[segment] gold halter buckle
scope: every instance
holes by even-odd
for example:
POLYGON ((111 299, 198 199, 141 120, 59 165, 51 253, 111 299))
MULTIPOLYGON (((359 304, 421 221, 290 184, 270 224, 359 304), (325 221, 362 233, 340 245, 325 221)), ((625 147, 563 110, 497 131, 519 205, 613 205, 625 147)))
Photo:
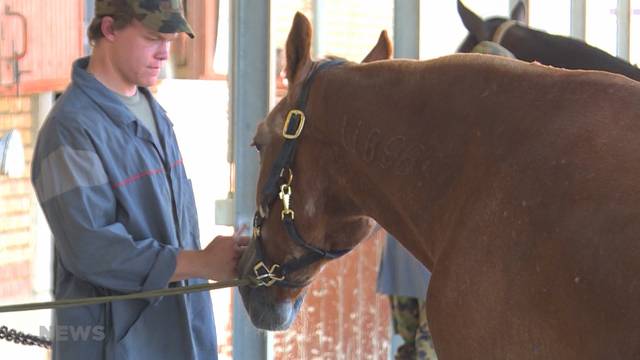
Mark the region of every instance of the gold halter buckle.
POLYGON ((282 132, 284 138, 289 140, 298 138, 301 133, 304 126, 305 120, 305 116, 303 112, 296 109, 294 109, 289 111, 285 120, 282 132), (299 119, 297 127, 293 133, 289 133, 288 129, 292 119, 295 117, 299 119))

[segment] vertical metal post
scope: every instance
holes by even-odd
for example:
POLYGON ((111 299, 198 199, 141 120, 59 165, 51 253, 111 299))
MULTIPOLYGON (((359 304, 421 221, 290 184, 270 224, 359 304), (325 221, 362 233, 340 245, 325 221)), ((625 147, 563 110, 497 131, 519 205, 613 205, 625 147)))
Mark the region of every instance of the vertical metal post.
MULTIPOLYGON (((393 34, 394 58, 398 58, 419 59, 420 39, 420 0, 395 0, 394 5, 393 34)), ((390 336, 391 342, 389 349, 388 359, 394 359, 394 355, 400 345, 402 345, 402 340, 398 336, 394 336, 392 326, 390 328, 390 336)), ((386 241, 397 241, 388 236, 386 241)))
MULTIPOLYGON (((257 175, 259 163, 256 152, 249 146, 257 123, 265 117, 269 109, 270 82, 273 75, 270 69, 270 0, 257 1, 251 0, 232 0, 231 5, 231 34, 230 89, 230 125, 232 129, 233 153, 232 158, 235 176, 234 216, 236 227, 245 224, 251 225, 252 217, 255 207, 257 175)), ((265 332, 257 330, 252 324, 244 308, 238 291, 234 289, 233 310, 233 359, 267 359, 267 336, 265 332)))
MULTIPOLYGON (((84 3, 83 31, 87 30, 94 16, 95 12, 95 0, 85 0, 84 3)), ((90 55, 92 51, 92 48, 87 37, 83 35, 83 45, 84 55, 90 55)))
POLYGON ((631 14, 631 0, 618 0, 617 5, 617 56, 628 61, 630 57, 630 36, 631 14))
POLYGON ((318 58, 325 54, 324 46, 324 42, 322 40, 322 35, 323 23, 325 16, 326 1, 318 0, 313 0, 312 4, 313 14, 313 28, 312 51, 313 51, 312 56, 318 58))
POLYGON ((419 59, 420 27, 420 0, 395 0, 394 7, 394 58, 406 58, 419 59))
POLYGON ((581 40, 585 40, 586 36, 586 0, 571 0, 571 7, 570 32, 570 36, 581 40))
MULTIPOLYGON (((34 276, 32 280, 33 290, 39 299, 45 298, 49 300, 52 293, 53 285, 52 267, 53 261, 53 238, 45 217, 38 205, 35 221, 35 260, 32 266, 34 276)), ((47 115, 54 105, 54 94, 51 92, 44 92, 31 96, 31 116, 33 120, 33 125, 31 131, 32 139, 36 139, 41 127, 45 120, 47 115)), ((34 195, 33 203, 37 205, 37 200, 34 195)))

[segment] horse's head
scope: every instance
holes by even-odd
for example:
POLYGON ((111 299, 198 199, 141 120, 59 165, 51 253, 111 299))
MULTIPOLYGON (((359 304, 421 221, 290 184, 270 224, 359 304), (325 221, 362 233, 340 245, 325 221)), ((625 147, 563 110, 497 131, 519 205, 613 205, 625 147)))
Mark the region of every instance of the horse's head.
POLYGON ((472 51, 477 44, 483 41, 495 41, 496 34, 499 28, 508 21, 511 20, 522 23, 526 21, 526 10, 523 2, 519 1, 514 7, 510 15, 510 19, 500 17, 496 17, 484 20, 468 8, 459 0, 457 2, 458 12, 464 25, 469 33, 456 52, 468 53, 472 51))
MULTIPOLYGON (((370 234, 374 222, 359 212, 357 204, 345 194, 342 174, 330 173, 325 169, 339 156, 323 137, 323 126, 326 122, 322 115, 322 87, 323 75, 345 65, 337 61, 312 61, 310 56, 311 26, 306 17, 299 13, 295 17, 286 45, 288 93, 258 126, 253 144, 260 153, 260 167, 257 191, 257 210, 254 221, 254 237, 239 264, 240 276, 253 279, 253 285, 239 288, 244 304, 255 326, 267 330, 279 330, 288 328, 300 308, 306 287, 327 261, 343 255, 370 234)), ((377 45, 362 62, 391 58, 391 45, 386 32, 382 32, 377 45)))

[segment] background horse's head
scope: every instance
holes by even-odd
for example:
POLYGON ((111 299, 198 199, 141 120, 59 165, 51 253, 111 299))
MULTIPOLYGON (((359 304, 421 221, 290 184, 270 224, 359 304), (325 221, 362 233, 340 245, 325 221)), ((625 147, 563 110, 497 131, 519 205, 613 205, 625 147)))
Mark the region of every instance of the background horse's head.
MULTIPOLYGON (((343 173, 330 173, 325 169, 341 155, 323 137, 325 120, 322 115, 323 100, 322 91, 323 75, 339 70, 341 66, 353 66, 324 61, 312 61, 310 55, 312 32, 311 25, 305 16, 297 12, 286 43, 288 93, 258 126, 253 143, 260 154, 260 166, 257 196, 258 211, 255 218, 253 240, 240 261, 239 269, 241 276, 253 279, 254 285, 239 288, 244 304, 255 327, 270 330, 286 329, 293 321, 301 305, 306 287, 327 261, 344 254, 369 235, 374 225, 374 221, 363 215, 344 190, 343 173)), ((391 44, 384 30, 377 44, 362 62, 388 59, 391 55, 391 44)))
POLYGON ((518 59, 531 62, 536 61, 543 64, 567 69, 598 70, 621 74, 640 82, 640 69, 625 61, 580 40, 568 37, 549 34, 526 26, 526 9, 521 0, 513 8, 509 19, 496 17, 484 20, 457 0, 458 12, 469 33, 457 51, 465 53, 472 52, 475 46, 482 41, 493 41, 498 43, 513 54, 518 59))
POLYGON ((523 2, 519 1, 512 10, 509 19, 502 17, 494 17, 484 20, 468 8, 459 0, 457 0, 457 6, 458 12, 464 25, 469 32, 456 52, 467 53, 472 52, 475 46, 484 41, 492 41, 500 43, 496 37, 498 29, 510 20, 520 23, 526 23, 526 10, 523 2))

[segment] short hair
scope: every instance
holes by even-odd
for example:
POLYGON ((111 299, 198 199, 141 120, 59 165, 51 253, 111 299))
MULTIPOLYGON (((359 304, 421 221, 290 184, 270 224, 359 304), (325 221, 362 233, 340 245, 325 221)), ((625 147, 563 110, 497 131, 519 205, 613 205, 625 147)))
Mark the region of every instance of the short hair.
POLYGON ((135 18, 133 12, 124 8, 123 10, 113 15, 103 15, 94 17, 91 22, 88 28, 87 33, 90 45, 94 46, 98 40, 99 40, 105 36, 102 32, 101 25, 102 21, 105 16, 111 16, 114 20, 113 26, 115 30, 120 30, 131 24, 134 18, 135 18))

